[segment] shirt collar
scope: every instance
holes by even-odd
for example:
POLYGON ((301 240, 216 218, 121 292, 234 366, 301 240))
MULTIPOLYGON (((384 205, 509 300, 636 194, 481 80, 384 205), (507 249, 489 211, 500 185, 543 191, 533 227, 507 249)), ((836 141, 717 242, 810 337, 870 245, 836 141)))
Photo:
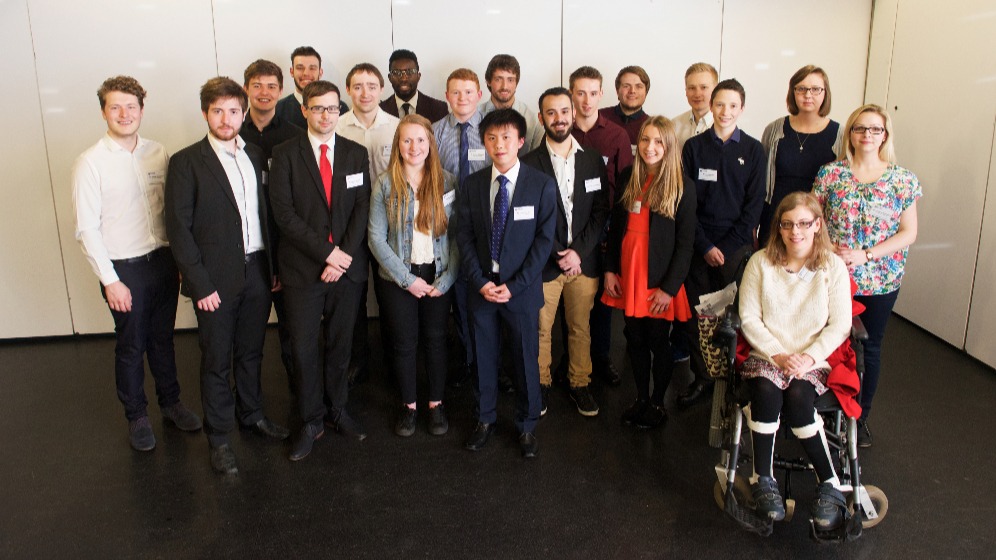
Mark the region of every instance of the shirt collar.
MULTIPOLYGON (((573 157, 579 151, 583 152, 584 151, 581 145, 573 135, 570 135, 568 138, 570 139, 571 145, 570 151, 566 159, 573 157)), ((549 152, 551 156, 555 156, 560 157, 554 151, 550 143, 549 137, 545 136, 544 139, 546 146, 547 151, 549 152)))
POLYGON ((715 131, 715 127, 710 127, 708 132, 713 140, 718 143, 724 145, 730 142, 735 142, 739 143, 741 138, 741 132, 738 126, 734 131, 728 140, 724 142, 719 138, 715 131))
MULTIPOLYGON (((116 151, 125 152, 129 152, 111 137, 109 132, 106 131, 102 141, 107 149, 112 152, 116 151)), ((144 147, 148 141, 139 135, 136 144, 135 152, 144 147)))
POLYGON ((293 94, 295 98, 298 102, 298 104, 303 106, 303 97, 302 93, 297 91, 295 87, 295 92, 294 90, 293 94))
POLYGON ((516 163, 505 173, 499 173, 497 169, 492 163, 492 176, 491 178, 492 184, 496 181, 499 175, 503 175, 514 185, 516 184, 518 175, 520 170, 521 162, 517 159, 516 163))
MULTIPOLYGON (((231 154, 223 144, 209 132, 207 135, 209 142, 216 153, 221 154, 231 154)), ((236 135, 235 139, 237 151, 243 151, 246 143, 242 137, 238 135, 236 135)))
MULTIPOLYGON (((473 129, 478 128, 480 122, 483 116, 480 110, 477 110, 466 122, 470 124, 473 129)), ((461 123, 455 116, 451 111, 447 117, 449 123, 451 127, 458 127, 461 123)))
POLYGON ((357 118, 355 112, 351 110, 340 118, 340 122, 343 122, 345 126, 353 126, 365 130, 372 130, 381 126, 388 125, 391 116, 382 109, 378 107, 373 122, 369 128, 364 127, 357 118))
POLYGON ((320 154, 320 147, 323 143, 328 145, 330 151, 334 151, 335 143, 336 138, 337 134, 333 133, 329 140, 327 142, 323 142, 311 132, 310 128, 307 133, 308 138, 313 150, 316 154, 320 154))
POLYGON ((401 117, 403 112, 402 107, 405 103, 409 103, 412 107, 413 111, 416 109, 419 97, 419 93, 417 89, 411 100, 405 101, 395 94, 394 97, 397 105, 399 117, 400 115, 401 117))
POLYGON ((642 107, 637 111, 629 115, 625 114, 622 109, 621 104, 618 104, 612 108, 615 112, 615 113, 624 123, 641 118, 645 115, 644 111, 642 107))

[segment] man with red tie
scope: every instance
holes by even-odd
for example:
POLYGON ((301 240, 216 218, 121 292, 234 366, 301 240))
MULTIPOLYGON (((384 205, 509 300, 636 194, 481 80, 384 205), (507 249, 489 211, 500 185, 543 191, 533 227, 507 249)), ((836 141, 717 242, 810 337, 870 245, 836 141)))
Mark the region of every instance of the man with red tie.
POLYGON ((369 158, 364 147, 335 133, 339 112, 339 90, 333 83, 319 80, 308 84, 303 91, 302 111, 307 120, 307 132, 276 147, 273 151, 270 194, 274 218, 280 231, 279 260, 295 363, 298 369, 299 409, 304 424, 290 454, 290 460, 301 460, 310 453, 314 442, 323 436, 325 424, 359 441, 366 437, 365 431, 347 413, 347 368, 349 364, 354 324, 362 287, 367 282, 368 260, 366 248, 366 231, 370 195, 369 158), (319 338, 324 331, 325 339, 324 365, 319 355, 319 338), (323 401, 323 395, 328 398, 329 408, 323 401))

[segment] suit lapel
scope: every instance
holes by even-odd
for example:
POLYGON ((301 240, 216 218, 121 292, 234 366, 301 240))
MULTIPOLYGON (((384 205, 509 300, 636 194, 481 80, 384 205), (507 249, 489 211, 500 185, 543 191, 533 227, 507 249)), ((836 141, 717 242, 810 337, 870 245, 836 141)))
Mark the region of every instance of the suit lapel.
POLYGON ((304 166, 308 169, 321 200, 327 205, 328 201, 327 202, 323 183, 320 176, 319 166, 308 136, 305 133, 299 140, 300 154, 304 162, 304 166))
POLYGON ((205 165, 214 176, 217 183, 233 206, 237 209, 239 208, 234 196, 233 187, 230 182, 228 176, 210 142, 206 136, 201 143, 201 154, 205 165))

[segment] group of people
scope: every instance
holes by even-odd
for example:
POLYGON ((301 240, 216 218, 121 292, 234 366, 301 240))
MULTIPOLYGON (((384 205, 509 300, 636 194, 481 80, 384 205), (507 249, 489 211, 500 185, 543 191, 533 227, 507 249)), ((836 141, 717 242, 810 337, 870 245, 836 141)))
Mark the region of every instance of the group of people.
POLYGON ((229 435, 237 425, 281 441, 291 432, 265 416, 260 380, 262 349, 271 303, 277 312, 281 355, 301 421, 288 458, 303 460, 328 428, 362 441, 367 432, 348 412, 349 383, 364 376, 368 357, 366 290, 370 273, 381 316, 382 348, 400 393, 395 433, 413 435, 422 405, 416 391, 416 354, 421 346, 428 380, 426 430, 440 436, 449 430, 444 398, 447 379, 473 383, 477 421, 464 447, 482 450, 495 430, 502 370, 516 391, 514 421, 523 457, 537 456, 536 422, 547 412, 550 390, 561 369, 579 414, 595 417, 600 409, 589 387, 593 376, 620 383, 609 356, 613 308, 624 311, 627 349, 638 398, 622 415, 623 423, 649 429, 666 423, 664 398, 675 362, 691 354, 691 369, 701 376, 679 399, 689 403, 707 389, 694 311, 700 296, 726 287, 751 247, 760 247, 745 269, 741 298, 744 335, 754 349, 743 374, 751 379, 757 503, 776 518, 782 510, 770 466, 770 447, 782 413, 809 451, 822 484, 837 484, 814 412, 814 397, 826 390, 826 358, 848 335, 851 276, 868 330, 860 444, 871 445, 867 419, 878 378, 881 339, 901 282, 906 250, 916 237, 916 200, 922 195, 915 176, 894 163, 890 115, 877 105, 860 106, 843 127, 830 119, 830 81, 822 69, 806 65, 788 80, 788 116, 777 120, 756 140, 736 126, 747 96, 737 79, 722 80, 710 64, 694 63, 684 75, 689 111, 672 119, 643 112, 650 76, 638 66, 624 67, 614 80, 620 103, 601 109, 602 74, 586 65, 571 74, 568 86, 544 90, 534 109, 515 96, 521 69, 512 55, 495 55, 483 76, 491 97, 485 104, 477 73, 464 67, 449 73, 444 103, 419 91, 419 59, 409 50, 392 53, 387 74, 395 94, 382 101, 384 77, 373 63, 356 64, 344 78, 349 109, 338 86, 322 79, 321 57, 312 47, 300 47, 291 54, 292 94, 282 98, 283 71, 271 61, 256 60, 245 71, 243 84, 223 77, 208 79, 199 94, 208 135, 170 157, 162 145, 138 135, 146 93, 133 77, 110 77, 97 92, 108 134, 79 157, 72 172, 77 234, 116 323, 116 386, 129 423, 130 445, 140 451, 155 447, 143 385, 147 357, 163 416, 185 431, 201 430, 202 419, 180 402, 172 342, 178 292, 192 298, 199 328, 203 419, 213 469, 230 475, 239 471, 229 435), (451 314, 461 343, 460 368, 448 372, 447 330, 451 314), (564 329, 563 368, 553 368, 552 331, 559 316, 564 329))

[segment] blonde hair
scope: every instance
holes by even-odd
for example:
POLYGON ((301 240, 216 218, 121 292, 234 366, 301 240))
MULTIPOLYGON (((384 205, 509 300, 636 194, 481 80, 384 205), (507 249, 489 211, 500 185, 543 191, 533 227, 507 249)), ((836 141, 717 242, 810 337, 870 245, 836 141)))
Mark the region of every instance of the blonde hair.
MULTIPOLYGON (((660 134, 664 144, 665 152, 659 171, 653 178, 642 201, 652 211, 669 218, 674 218, 677 210, 678 204, 684 192, 683 177, 680 155, 676 147, 677 143, 674 126, 671 120, 662 116, 656 116, 647 119, 641 127, 637 139, 642 138, 644 131, 649 127, 655 127, 660 134)), ((631 207, 641 196, 650 171, 638 150, 633 164, 631 177, 625 187, 621 202, 626 207, 631 207)))
POLYGON ((771 229, 773 233, 769 237, 765 250, 766 256, 773 265, 780 266, 786 264, 788 251, 780 232, 780 223, 784 214, 800 207, 804 208, 811 212, 815 219, 821 222, 819 230, 815 233, 812 251, 806 263, 807 267, 811 269, 829 268, 834 256, 833 245, 829 237, 820 202, 813 194, 802 191, 795 191, 786 196, 777 207, 772 218, 771 229))
POLYGON ((390 160, 387 171, 391 179, 391 188, 387 201, 387 208, 399 230, 404 226, 408 206, 411 202, 411 191, 408 179, 404 172, 404 162, 401 156, 400 139, 402 127, 409 125, 421 126, 425 131, 429 144, 429 152, 425 160, 422 180, 416 192, 416 198, 419 203, 419 210, 415 218, 414 228, 419 231, 439 236, 445 233, 448 223, 443 203, 443 197, 445 188, 443 172, 431 124, 426 118, 416 114, 409 114, 401 119, 394 135, 390 160))
POLYGON ((881 116, 884 122, 885 136, 882 144, 879 148, 879 156, 881 160, 892 163, 896 162, 893 140, 893 130, 891 118, 888 112, 880 106, 875 104, 867 104, 858 108, 851 114, 846 123, 843 138, 843 150, 849 162, 852 161, 855 150, 854 146, 851 141, 851 130, 855 122, 862 114, 871 112, 881 116))

